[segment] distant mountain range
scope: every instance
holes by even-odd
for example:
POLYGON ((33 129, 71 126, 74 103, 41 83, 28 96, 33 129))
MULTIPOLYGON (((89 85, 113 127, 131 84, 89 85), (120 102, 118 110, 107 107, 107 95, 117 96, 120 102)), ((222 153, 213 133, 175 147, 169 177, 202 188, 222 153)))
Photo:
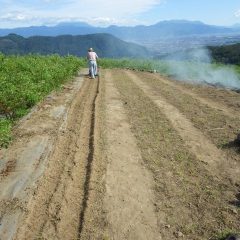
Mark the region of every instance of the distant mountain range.
POLYGON ((21 28, 7 29, 0 29, 0 36, 4 36, 13 33, 26 37, 35 36, 50 36, 67 35, 65 34, 74 35, 80 35, 100 33, 108 33, 113 35, 123 40, 141 42, 148 41, 149 39, 154 40, 162 38, 202 35, 232 34, 240 34, 240 25, 237 24, 231 27, 224 27, 204 24, 204 23, 197 21, 175 20, 168 21, 162 21, 156 24, 148 26, 141 25, 130 27, 111 26, 104 28, 99 27, 95 27, 83 22, 77 22, 61 23, 55 26, 34 26, 21 28))
POLYGON ((141 58, 150 56, 149 52, 146 48, 139 45, 133 43, 129 43, 119 39, 109 34, 95 34, 75 36, 69 35, 63 35, 55 37, 36 36, 27 38, 14 34, 10 34, 4 37, 0 37, 0 52, 7 54, 27 54, 31 53, 44 54, 56 54, 65 55, 69 54, 79 56, 86 56, 87 51, 89 47, 93 47, 100 57, 120 58, 122 57, 141 58))

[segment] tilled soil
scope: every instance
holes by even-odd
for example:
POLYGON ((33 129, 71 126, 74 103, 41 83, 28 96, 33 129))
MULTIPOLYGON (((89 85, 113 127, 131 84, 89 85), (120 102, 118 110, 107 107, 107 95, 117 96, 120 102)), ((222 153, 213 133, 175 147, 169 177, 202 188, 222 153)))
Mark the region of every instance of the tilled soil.
POLYGON ((21 123, 16 131, 16 140, 5 153, 1 160, 2 166, 2 178, 1 185, 3 186, 1 194, 1 216, 0 239, 84 239, 86 235, 94 236, 94 230, 98 230, 97 235, 99 239, 103 231, 104 220, 103 215, 98 213, 102 211, 100 195, 104 192, 103 182, 104 162, 101 156, 101 149, 100 128, 101 116, 97 117, 101 111, 101 103, 97 104, 101 97, 99 80, 90 81, 81 74, 73 83, 66 86, 62 92, 51 95, 25 120, 21 123), (91 220, 91 224, 96 225, 95 229, 87 228, 84 223, 91 220), (94 209, 90 214, 87 210, 88 205, 94 209), (14 167, 8 167, 14 162, 14 167))
POLYGON ((239 146, 235 139, 239 129, 239 120, 238 105, 240 101, 240 94, 230 91, 178 82, 155 74, 121 70, 102 70, 101 77, 90 79, 82 73, 60 91, 49 96, 18 124, 14 131, 15 139, 7 150, 0 150, 0 239, 131 239, 189 239, 193 240, 214 239, 221 239, 229 233, 240 231, 240 198, 240 163, 239 146))
POLYGON ((143 240, 145 239, 160 240, 161 238, 160 232, 157 225, 157 220, 153 203, 154 198, 153 189, 153 180, 152 176, 144 167, 142 158, 139 150, 137 147, 136 140, 131 132, 123 104, 120 98, 119 94, 112 81, 112 75, 108 73, 106 76, 106 95, 108 96, 106 100, 106 117, 107 137, 108 141, 107 150, 108 161, 106 180, 106 188, 105 205, 106 209, 109 235, 111 239, 136 239, 143 240))
MULTIPOLYGON (((147 167, 153 172, 155 183, 156 212, 161 233, 163 239, 176 239, 183 236, 187 239, 221 239, 231 231, 236 232, 240 230, 239 219, 239 147, 234 141, 239 124, 237 118, 216 109, 215 105, 205 104, 185 92, 184 84, 178 83, 178 90, 169 79, 162 81, 160 75, 137 72, 115 70, 114 77, 115 83, 119 90, 126 109, 131 128, 137 140, 139 149, 147 167), (226 148, 221 145, 223 135, 225 141, 234 142, 234 146, 226 148), (224 129, 224 135, 210 133, 224 129), (232 128, 228 128, 229 122, 232 128), (166 81, 170 81, 167 85, 166 81)), ((218 95, 218 89, 213 93, 218 95)), ((230 91, 226 91, 227 96, 230 91)), ((204 98, 206 102, 209 98, 204 98)))

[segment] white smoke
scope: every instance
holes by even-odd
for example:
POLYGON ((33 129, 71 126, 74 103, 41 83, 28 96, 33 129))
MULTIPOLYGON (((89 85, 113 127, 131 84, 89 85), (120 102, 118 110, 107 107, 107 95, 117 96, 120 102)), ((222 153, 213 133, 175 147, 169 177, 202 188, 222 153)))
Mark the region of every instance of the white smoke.
POLYGON ((234 68, 235 67, 226 66, 218 64, 212 64, 212 59, 210 53, 207 49, 203 48, 201 49, 191 50, 184 53, 172 55, 172 56, 165 59, 167 66, 167 72, 176 77, 176 79, 193 82, 209 84, 223 87, 233 89, 240 89, 240 81, 239 77, 234 68))

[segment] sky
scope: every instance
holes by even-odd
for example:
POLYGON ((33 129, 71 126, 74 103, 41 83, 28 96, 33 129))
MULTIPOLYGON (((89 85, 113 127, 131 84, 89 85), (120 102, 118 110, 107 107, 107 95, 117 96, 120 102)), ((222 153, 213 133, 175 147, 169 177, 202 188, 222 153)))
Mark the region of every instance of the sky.
POLYGON ((28 0, 0 0, 0 28, 9 28, 42 25, 55 25, 61 22, 72 22, 83 21, 96 26, 121 25, 129 26, 141 24, 150 25, 164 20, 181 19, 202 21, 207 24, 215 25, 228 26, 236 23, 240 23, 240 0, 121 0, 117 1, 111 0, 28 0))

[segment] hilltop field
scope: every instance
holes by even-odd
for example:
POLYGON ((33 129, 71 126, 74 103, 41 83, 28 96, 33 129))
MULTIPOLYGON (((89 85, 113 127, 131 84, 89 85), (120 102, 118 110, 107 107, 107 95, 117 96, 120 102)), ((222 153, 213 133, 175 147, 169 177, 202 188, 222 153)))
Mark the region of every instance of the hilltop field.
MULTIPOLYGON (((178 81, 158 73, 125 69, 108 68, 100 68, 100 75, 95 79, 88 79, 88 69, 82 68, 73 79, 67 82, 61 82, 62 86, 56 91, 44 92, 36 106, 24 117, 15 124, 12 130, 12 138, 4 142, 9 147, 0 149, 0 239, 92 239, 171 240, 175 239, 198 240, 210 239, 215 240, 225 239, 229 234, 238 232, 240 227, 240 144, 236 139, 239 132, 239 120, 240 94, 236 91, 205 85, 199 85, 178 81)), ((75 73, 78 62, 74 62, 65 73, 75 73)))

